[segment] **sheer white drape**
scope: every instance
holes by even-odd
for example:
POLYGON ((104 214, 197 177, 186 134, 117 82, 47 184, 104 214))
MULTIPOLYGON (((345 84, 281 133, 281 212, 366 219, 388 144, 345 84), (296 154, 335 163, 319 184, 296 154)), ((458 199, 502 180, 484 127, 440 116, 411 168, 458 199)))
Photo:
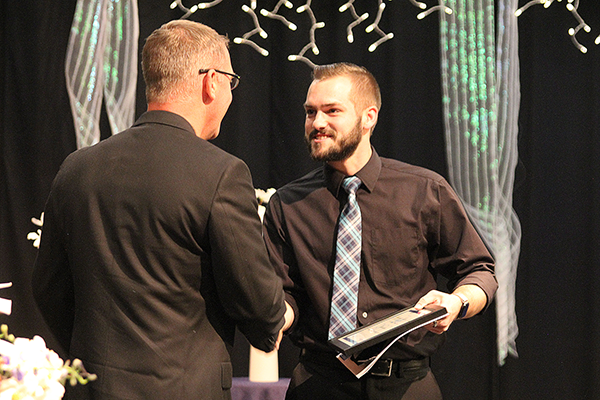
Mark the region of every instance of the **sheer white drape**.
POLYGON ((474 224, 480 232, 496 259, 496 271, 499 287, 496 297, 498 361, 501 366, 508 355, 517 356, 516 341, 518 330, 515 308, 515 296, 516 274, 520 249, 521 229, 518 218, 512 207, 514 179, 518 155, 517 141, 520 94, 517 23, 514 13, 518 5, 516 0, 497 0, 497 26, 493 0, 447 0, 445 4, 453 10, 452 14, 440 13, 442 79, 446 145, 450 181, 461 198, 474 224))
POLYGON ((99 120, 103 98, 113 135, 130 126, 134 122, 135 111, 139 26, 137 0, 78 0, 71 29, 66 58, 65 67, 66 84, 76 131, 77 149, 98 143, 100 139, 99 120))

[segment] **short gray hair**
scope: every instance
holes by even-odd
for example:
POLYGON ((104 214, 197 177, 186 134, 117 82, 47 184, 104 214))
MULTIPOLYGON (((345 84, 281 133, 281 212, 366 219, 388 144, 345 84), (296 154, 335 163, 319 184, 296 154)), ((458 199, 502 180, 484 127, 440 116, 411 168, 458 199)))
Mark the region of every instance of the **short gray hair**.
POLYGON ((196 79, 191 79, 203 68, 213 68, 224 61, 228 47, 229 41, 227 37, 220 35, 213 29, 203 24, 187 20, 173 20, 157 29, 147 38, 142 53, 142 66, 143 74, 146 85, 146 96, 147 102, 166 102, 174 97, 183 98, 192 90, 198 90, 195 86, 196 79))

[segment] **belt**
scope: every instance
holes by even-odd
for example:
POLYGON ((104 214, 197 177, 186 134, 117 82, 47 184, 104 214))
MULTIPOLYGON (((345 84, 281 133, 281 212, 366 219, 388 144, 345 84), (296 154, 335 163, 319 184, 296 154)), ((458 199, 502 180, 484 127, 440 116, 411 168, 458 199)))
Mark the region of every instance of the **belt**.
MULTIPOLYGON (((427 356, 426 358, 410 360, 380 359, 373 365, 368 374, 378 377, 389 377, 393 375, 400 377, 408 377, 416 374, 419 375, 426 374, 430 366, 430 360, 427 356)), ((304 349, 300 357, 301 361, 306 361, 326 366, 345 369, 332 353, 312 351, 304 349)), ((358 363, 366 362, 361 360, 358 363)))
POLYGON ((389 377, 393 375, 400 377, 405 377, 416 373, 420 371, 426 371, 430 366, 429 358, 423 358, 425 359, 407 360, 409 361, 389 359, 381 359, 376 362, 369 371, 369 374, 373 376, 384 377, 389 377))

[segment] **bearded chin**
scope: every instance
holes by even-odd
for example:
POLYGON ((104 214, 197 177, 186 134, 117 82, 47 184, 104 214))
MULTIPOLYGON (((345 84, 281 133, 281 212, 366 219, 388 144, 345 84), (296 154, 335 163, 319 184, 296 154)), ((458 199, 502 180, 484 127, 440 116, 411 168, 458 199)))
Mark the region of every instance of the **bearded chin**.
POLYGON ((322 144, 312 141, 317 132, 315 131, 311 132, 306 139, 308 145, 308 149, 312 159, 316 161, 329 162, 342 161, 347 159, 355 152, 359 145, 362 138, 362 130, 361 121, 359 118, 354 128, 348 135, 341 137, 338 133, 333 134, 334 144, 325 150, 321 150, 322 144))
POLYGON ((322 151, 320 152, 321 144, 313 142, 309 143, 309 151, 312 159, 316 161, 329 162, 338 161, 342 161, 350 157, 356 150, 358 146, 359 142, 347 142, 345 141, 341 143, 322 151))

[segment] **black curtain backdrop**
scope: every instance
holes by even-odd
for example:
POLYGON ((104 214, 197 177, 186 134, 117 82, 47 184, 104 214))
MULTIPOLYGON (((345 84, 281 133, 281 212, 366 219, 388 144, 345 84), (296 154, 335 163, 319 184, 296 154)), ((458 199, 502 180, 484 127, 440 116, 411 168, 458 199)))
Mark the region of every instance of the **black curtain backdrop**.
MULTIPOLYGON (((496 364, 496 325, 493 305, 484 316, 454 324, 444 348, 434 359, 434 369, 446 399, 600 399, 600 214, 600 47, 592 43, 600 30, 600 12, 595 0, 582 0, 578 10, 592 28, 590 35, 581 31, 577 36, 590 50, 584 55, 573 46, 566 31, 578 23, 561 3, 528 9, 519 19, 522 98, 519 141, 520 154, 514 204, 523 226, 522 249, 517 281, 518 358, 509 358, 503 368, 496 364)), ((43 335, 49 346, 64 354, 47 331, 31 298, 30 277, 36 250, 26 235, 39 229, 30 219, 40 217, 52 180, 63 159, 75 149, 74 130, 65 87, 64 60, 76 0, 45 0, 18 2, 0 1, 0 282, 13 281, 13 288, 0 290, 0 296, 13 299, 13 315, 0 317, 17 336, 43 335)), ((366 49, 377 37, 364 33, 365 23, 354 29, 355 43, 347 43, 345 30, 351 14, 337 12, 343 1, 312 1, 317 20, 326 22, 326 27, 315 32, 321 55, 306 54, 318 65, 345 60, 366 66, 379 79, 384 103, 372 142, 380 154, 430 168, 447 177, 443 134, 438 17, 434 14, 420 21, 415 18, 419 10, 407 0, 389 1, 380 26, 396 36, 370 54, 366 49)), ((271 53, 265 58, 248 46, 232 44, 231 51, 234 70, 243 77, 215 144, 247 161, 257 188, 277 187, 313 169, 303 142, 303 104, 310 79, 310 68, 302 62, 289 62, 286 56, 299 52, 308 41, 309 16, 282 8, 284 14, 299 27, 294 33, 277 21, 261 18, 261 25, 270 35, 265 41, 257 35, 252 38, 271 53)), ((246 1, 230 0, 194 15, 191 19, 205 23, 233 38, 253 29, 251 18, 239 9, 246 1)), ((182 16, 182 11, 169 9, 170 0, 139 1, 140 51, 146 36, 163 23, 182 16)), ((235 375, 247 375, 247 343, 239 336, 233 350, 235 375)), ((297 350, 287 341, 279 354, 281 376, 289 376, 297 357, 297 350)), ((355 1, 359 14, 368 10, 373 21, 377 1, 355 1)), ((137 116, 146 108, 139 74, 137 116)), ((273 9, 277 1, 259 1, 259 7, 273 9)), ((103 137, 108 135, 106 115, 102 115, 103 137)))

